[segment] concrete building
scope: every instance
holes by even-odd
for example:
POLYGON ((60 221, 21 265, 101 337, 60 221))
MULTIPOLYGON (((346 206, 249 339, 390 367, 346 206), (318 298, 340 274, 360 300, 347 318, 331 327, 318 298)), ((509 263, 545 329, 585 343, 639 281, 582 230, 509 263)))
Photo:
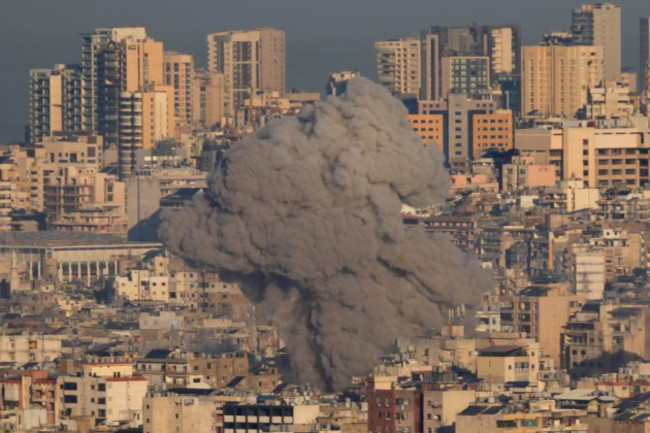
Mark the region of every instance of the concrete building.
POLYGON ((543 117, 554 116, 573 117, 587 102, 587 89, 601 84, 604 80, 603 65, 603 48, 599 46, 583 45, 552 45, 524 46, 522 50, 522 113, 538 115, 543 117))
POLYGON ((259 433, 269 431, 297 432, 316 424, 320 411, 320 406, 316 404, 293 405, 289 404, 244 404, 226 403, 223 407, 223 433, 250 433, 255 432, 259 433))
POLYGON ((126 28, 97 28, 92 32, 82 34, 81 80, 82 90, 82 122, 84 131, 92 134, 103 133, 103 128, 100 124, 99 113, 104 100, 100 94, 108 76, 105 61, 105 50, 110 42, 118 43, 124 39, 131 38, 137 40, 147 39, 145 27, 126 28))
POLYGON ((52 362, 62 355, 62 340, 64 340, 64 336, 58 335, 6 335, 2 334, 0 337, 0 362, 7 362, 23 364, 30 362, 52 362))
POLYGON ((551 164, 537 164, 533 157, 515 156, 510 163, 502 165, 502 190, 507 191, 519 191, 524 189, 555 186, 556 181, 555 166, 551 164))
POLYGON ((39 232, 7 233, 0 238, 0 259, 10 264, 13 256, 20 272, 30 281, 35 279, 54 280, 63 282, 80 280, 90 284, 102 276, 114 275, 124 272, 126 263, 139 260, 146 254, 161 248, 161 243, 129 243, 122 239, 107 235, 79 232, 63 232, 41 231, 39 232))
POLYGON ((622 352, 633 354, 645 359, 649 355, 650 347, 647 336, 648 323, 650 319, 649 308, 644 305, 630 305, 602 301, 586 303, 582 310, 573 315, 562 333, 562 368, 572 369, 574 373, 593 371, 595 369, 602 371, 615 371, 617 361, 613 355, 622 352))
POLYGON ((69 65, 57 64, 51 69, 30 69, 29 99, 30 103, 29 132, 28 142, 32 144, 54 134, 56 132, 78 132, 82 130, 81 113, 81 68, 77 65, 69 65))
MULTIPOLYGON (((326 88, 326 94, 329 95, 339 96, 344 93, 347 87, 347 82, 351 79, 360 76, 360 71, 356 70, 350 70, 346 71, 342 71, 330 74, 326 88)), ((377 44, 376 42, 375 46, 376 48, 377 44)))
POLYGON ((531 384, 536 384, 539 367, 539 361, 540 355, 538 345, 531 341, 527 346, 494 346, 479 350, 477 360, 477 377, 484 380, 489 383, 497 385, 502 385, 509 382, 527 382, 531 384))
MULTIPOLYGON (((147 393, 143 402, 143 416, 144 420, 143 433, 212 433, 222 429, 222 407, 226 396, 212 396, 198 390, 194 395, 190 392, 176 393, 167 391, 147 393)), ((237 397, 229 396, 230 401, 237 397)))
POLYGON ((640 84, 639 88, 641 92, 646 92, 650 90, 650 17, 642 17, 640 20, 640 54, 639 58, 640 78, 640 84))
POLYGON ((604 79, 611 81, 619 81, 621 72, 621 8, 608 2, 588 5, 583 5, 572 10, 571 31, 576 45, 591 45, 603 47, 604 71, 604 79))
MULTIPOLYGON (((62 403, 58 414, 60 419, 82 416, 93 416, 97 425, 105 423, 109 425, 115 423, 135 427, 143 425, 143 400, 146 394, 148 382, 146 378, 139 376, 122 376, 118 370, 111 376, 101 375, 59 376, 56 383, 62 390, 62 403)), ((111 366, 121 366, 121 363, 112 363, 111 366)))
POLYGON ((489 57, 485 56, 446 56, 441 58, 441 94, 443 98, 447 98, 450 93, 459 93, 466 94, 469 99, 482 99, 489 94, 490 84, 490 70, 489 57))
POLYGON ((176 123, 190 125, 193 120, 193 103, 192 99, 193 95, 194 77, 194 60, 192 55, 166 51, 163 56, 164 84, 168 86, 172 86, 174 90, 173 109, 176 123))
POLYGON ((422 138, 423 143, 434 143, 439 147, 441 151, 444 151, 446 126, 445 123, 445 116, 442 114, 409 114, 408 116, 409 120, 413 126, 413 130, 422 138))
POLYGON ((498 110, 496 102, 488 100, 476 100, 468 99, 467 95, 450 93, 447 100, 418 102, 418 114, 410 116, 414 129, 425 141, 436 141, 445 154, 446 158, 452 171, 463 173, 469 172, 470 161, 477 159, 486 151, 495 151, 502 152, 512 149, 513 124, 511 111, 505 110, 498 110))
POLYGON ((583 297, 587 300, 602 299, 603 297, 605 285, 605 256, 602 248, 590 248, 585 245, 576 244, 571 246, 574 255, 575 267, 574 281, 576 294, 583 297))
POLYGON ((223 123, 224 111, 224 74, 203 70, 197 70, 194 74, 194 79, 192 85, 192 122, 205 128, 209 128, 215 125, 223 123))
POLYGON ((285 47, 285 34, 284 30, 269 28, 261 28, 253 30, 245 31, 240 30, 215 33, 207 35, 208 53, 208 71, 224 74, 224 115, 228 117, 230 122, 234 119, 235 113, 243 107, 245 99, 258 90, 264 90, 284 92, 286 84, 285 47))
POLYGON ((419 94, 421 85, 421 77, 420 73, 421 67, 421 40, 417 37, 406 38, 380 41, 375 42, 377 79, 379 83, 387 88, 394 96, 403 98, 410 97, 414 97, 419 94))
POLYGON ((549 128, 518 129, 515 134, 516 147, 522 155, 534 156, 537 163, 555 165, 557 179, 583 179, 588 187, 606 188, 618 185, 634 188, 641 186, 648 181, 648 150, 646 146, 646 130, 633 127, 614 127, 585 122, 580 126, 556 126, 549 128))
POLYGON ((112 175, 100 173, 93 167, 68 167, 45 177, 44 182, 44 209, 46 214, 48 227, 52 230, 89 232, 126 236, 127 224, 125 200, 125 184, 119 181, 112 175))
POLYGON ((596 87, 589 87, 587 95, 587 103, 584 108, 584 116, 580 115, 586 119, 603 118, 625 118, 634 114, 635 110, 635 106, 630 97, 630 89, 621 83, 613 82, 605 82, 604 84, 596 87))
POLYGON ((136 92, 121 92, 120 97, 120 108, 119 115, 120 119, 119 140, 119 171, 120 179, 125 179, 131 176, 138 165, 136 154, 141 150, 152 150, 157 142, 175 136, 175 126, 173 102, 174 98, 174 89, 170 86, 147 86, 136 92))

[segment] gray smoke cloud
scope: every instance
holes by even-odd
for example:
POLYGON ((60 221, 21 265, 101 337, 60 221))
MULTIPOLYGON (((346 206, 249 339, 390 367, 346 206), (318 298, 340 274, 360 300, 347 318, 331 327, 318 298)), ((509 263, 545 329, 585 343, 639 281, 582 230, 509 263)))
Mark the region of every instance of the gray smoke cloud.
POLYGON ((458 250, 446 236, 405 229, 400 220, 401 203, 421 207, 439 202, 447 196, 449 185, 441 151, 433 144, 424 145, 410 125, 405 108, 383 88, 362 77, 349 82, 345 95, 329 98, 300 116, 276 119, 232 147, 209 179, 208 191, 185 208, 163 213, 160 235, 167 247, 187 260, 230 275, 244 282, 244 289, 258 304, 258 312, 278 324, 301 382, 336 390, 348 385, 351 376, 367 374, 378 357, 389 349, 397 337, 421 335, 425 329, 442 325, 449 307, 462 303, 471 306, 479 302, 480 293, 490 286, 490 279, 474 258, 458 250))

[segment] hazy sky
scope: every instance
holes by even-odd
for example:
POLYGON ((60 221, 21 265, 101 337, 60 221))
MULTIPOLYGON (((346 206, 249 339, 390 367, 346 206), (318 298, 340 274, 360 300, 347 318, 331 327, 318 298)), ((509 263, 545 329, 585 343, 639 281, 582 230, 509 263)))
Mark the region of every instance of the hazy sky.
MULTIPOLYGON (((330 73, 338 70, 358 68, 363 74, 375 79, 373 42, 378 39, 405 36, 433 25, 519 23, 522 27, 523 43, 535 43, 545 31, 569 28, 571 8, 585 2, 571 0, 270 0, 0 0, 0 142, 22 140, 28 119, 28 72, 30 68, 51 67, 56 63, 80 63, 80 34, 102 26, 146 26, 149 36, 164 42, 165 49, 194 54, 196 65, 203 66, 206 62, 206 34, 219 31, 269 26, 286 29, 287 34, 287 87, 321 92, 330 73)), ((638 62, 639 17, 650 16, 650 2, 646 0, 622 0, 615 3, 623 7, 623 65, 636 67, 638 62)))

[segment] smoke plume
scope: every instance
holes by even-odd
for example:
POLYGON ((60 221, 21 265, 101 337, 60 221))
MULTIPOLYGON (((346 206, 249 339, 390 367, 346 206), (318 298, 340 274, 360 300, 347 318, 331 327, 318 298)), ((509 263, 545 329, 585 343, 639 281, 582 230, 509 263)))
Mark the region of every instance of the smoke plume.
POLYGON ((278 324, 301 381, 336 390, 348 384, 351 376, 366 374, 381 354, 391 347, 397 337, 421 335, 425 329, 442 324, 449 306, 477 304, 480 292, 491 283, 474 259, 458 250, 446 236, 405 229, 399 217, 402 203, 421 208, 445 199, 449 185, 441 151, 433 144, 424 145, 408 121, 405 108, 383 88, 363 78, 351 80, 344 95, 327 99, 314 109, 307 110, 300 116, 275 120, 232 147, 209 179, 208 191, 185 208, 164 213, 160 236, 169 249, 187 260, 239 278, 247 292, 258 304, 258 311, 278 324))

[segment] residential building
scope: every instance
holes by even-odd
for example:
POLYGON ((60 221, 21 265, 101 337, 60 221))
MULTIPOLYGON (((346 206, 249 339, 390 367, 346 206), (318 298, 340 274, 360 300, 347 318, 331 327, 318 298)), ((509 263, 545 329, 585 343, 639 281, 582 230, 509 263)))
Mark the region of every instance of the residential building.
POLYGON ((286 84, 285 47, 285 34, 284 30, 269 28, 261 28, 247 31, 240 30, 215 33, 207 35, 208 51, 208 71, 224 74, 224 113, 229 122, 233 121, 236 112, 244 107, 244 100, 257 90, 264 90, 284 92, 286 84))
POLYGON ((650 310, 646 305, 620 304, 610 301, 594 301, 585 304, 581 310, 572 315, 561 335, 562 341, 562 367, 571 370, 576 374, 592 371, 613 371, 618 361, 616 355, 628 356, 635 355, 644 359, 649 355, 650 347, 646 336, 650 310))
POLYGON ((510 163, 502 165, 502 179, 501 183, 503 191, 518 191, 526 189, 544 187, 551 187, 555 186, 556 180, 555 166, 551 164, 537 164, 532 156, 514 156, 510 163))
POLYGON ((150 392, 146 395, 143 402, 143 433, 213 433, 223 428, 222 422, 222 407, 226 400, 233 401, 236 397, 230 396, 206 395, 205 390, 185 391, 178 393, 171 391, 150 392))
POLYGON ((552 45, 524 46, 522 50, 522 114, 531 114, 544 117, 553 116, 573 117, 587 102, 587 89, 601 84, 604 80, 603 67, 603 50, 602 46, 582 45, 552 45))
POLYGON ((66 167, 46 177, 44 181, 44 207, 47 218, 48 227, 52 230, 92 232, 126 236, 127 226, 125 199, 125 185, 113 176, 105 173, 99 173, 94 167, 66 167))
POLYGON ((394 96, 402 98, 415 97, 419 94, 421 85, 421 58, 420 54, 421 48, 421 40, 417 37, 404 38, 379 41, 375 42, 377 73, 377 79, 379 83, 387 88, 394 96))
POLYGON ((630 88, 618 82, 606 82, 596 87, 589 87, 587 95, 587 103, 583 109, 584 115, 582 112, 580 116, 587 119, 602 118, 620 118, 624 119, 634 114, 635 110, 634 104, 630 97, 630 88))
POLYGON ((34 69, 30 70, 29 98, 30 102, 29 137, 28 142, 32 144, 58 132, 78 132, 82 130, 81 115, 81 68, 77 65, 69 65, 57 64, 51 69, 34 69))
POLYGON ((139 91, 133 92, 122 92, 119 98, 120 102, 119 159, 119 175, 121 180, 132 176, 138 165, 136 154, 139 150, 152 150, 157 142, 174 136, 175 127, 173 103, 174 97, 174 89, 170 86, 152 86, 143 88, 139 91))
POLYGON ((594 4, 588 4, 572 9, 571 31, 576 45, 591 45, 603 47, 604 71, 604 79, 610 81, 619 81, 621 72, 621 8, 609 2, 594 4))
POLYGON ((104 131, 100 126, 99 114, 100 106, 105 102, 99 93, 107 76, 104 59, 104 50, 111 41, 118 42, 127 38, 143 40, 147 37, 145 27, 126 28, 97 28, 92 32, 82 34, 81 80, 82 90, 82 122, 84 131, 91 134, 96 134, 104 131))
POLYGON ((607 188, 618 185, 634 188, 644 185, 648 180, 648 149, 645 144, 645 128, 626 127, 604 124, 582 122, 581 124, 541 128, 518 129, 515 134, 516 147, 522 155, 534 156, 536 163, 556 165, 556 176, 557 180, 583 179, 587 187, 607 188))
POLYGON ((224 111, 224 74, 203 70, 198 70, 194 72, 194 79, 192 85, 192 122, 205 128, 209 128, 215 125, 223 123, 224 111))
POLYGON ((193 121, 193 103, 192 99, 193 95, 194 77, 194 60, 192 55, 165 51, 163 56, 164 84, 168 86, 172 86, 174 90, 173 109, 176 123, 190 125, 193 121))

